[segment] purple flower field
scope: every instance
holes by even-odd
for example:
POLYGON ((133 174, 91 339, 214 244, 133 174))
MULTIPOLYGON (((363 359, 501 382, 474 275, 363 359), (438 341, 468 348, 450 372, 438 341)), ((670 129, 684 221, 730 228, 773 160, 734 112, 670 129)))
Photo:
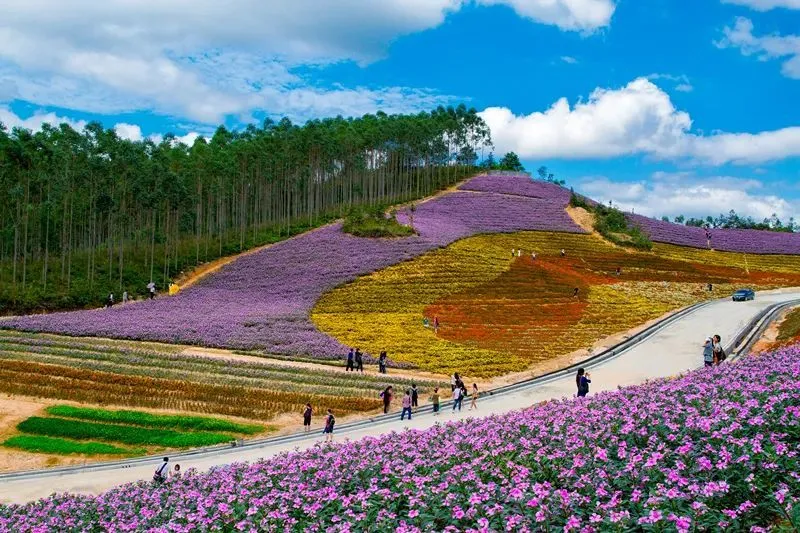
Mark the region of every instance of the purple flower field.
MULTIPOLYGON (((414 225, 420 235, 395 239, 366 239, 343 234, 340 223, 324 227, 282 242, 259 252, 242 257, 175 296, 106 309, 23 316, 0 321, 0 327, 81 336, 95 336, 192 344, 240 349, 259 349, 271 353, 338 359, 346 353, 346 348, 314 326, 308 317, 312 307, 324 292, 358 277, 475 234, 536 230, 580 232, 558 202, 488 193, 453 192, 419 204, 414 217, 414 225)), ((400 212, 398 219, 408 222, 407 213, 400 212)))
POLYGON ((581 399, 553 401, 518 412, 439 425, 424 431, 410 431, 338 444, 324 445, 251 464, 234 464, 201 474, 190 471, 157 487, 146 481, 123 486, 96 497, 56 495, 28 505, 0 507, 0 530, 22 532, 58 530, 83 531, 432 531, 581 531, 766 531, 778 527, 795 530, 800 511, 800 345, 771 354, 748 357, 738 362, 581 399))
POLYGON ((539 198, 558 204, 564 207, 568 204, 570 197, 570 191, 563 187, 540 180, 533 180, 525 174, 515 175, 504 174, 502 175, 484 175, 478 176, 468 181, 459 187, 460 190, 491 192, 539 198))
MULTIPOLYGON (((711 229, 711 247, 716 250, 760 254, 784 254, 795 255, 800 254, 800 234, 742 229, 711 229)), ((628 220, 642 229, 653 241, 697 248, 707 248, 707 243, 705 229, 680 225, 633 214, 627 214, 628 220)))

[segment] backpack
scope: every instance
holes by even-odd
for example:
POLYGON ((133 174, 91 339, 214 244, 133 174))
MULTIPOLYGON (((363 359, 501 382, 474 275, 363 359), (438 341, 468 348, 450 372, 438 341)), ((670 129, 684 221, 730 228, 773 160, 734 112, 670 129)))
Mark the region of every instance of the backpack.
POLYGON ((162 482, 166 479, 164 475, 163 476, 163 471, 165 470, 167 463, 164 463, 158 467, 155 471, 154 475, 153 476, 153 481, 158 482, 162 482))

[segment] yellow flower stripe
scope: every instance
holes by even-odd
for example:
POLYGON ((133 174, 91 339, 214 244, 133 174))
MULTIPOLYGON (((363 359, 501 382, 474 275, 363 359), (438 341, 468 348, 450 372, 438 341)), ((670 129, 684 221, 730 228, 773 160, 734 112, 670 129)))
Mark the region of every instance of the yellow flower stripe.
POLYGON ((310 316, 318 328, 348 345, 357 346, 374 354, 387 349, 391 358, 434 372, 449 373, 457 371, 470 376, 485 377, 523 370, 534 363, 586 348, 605 337, 629 329, 680 307, 731 292, 746 282, 760 289, 800 282, 800 257, 758 256, 656 245, 652 253, 634 252, 614 247, 595 236, 542 232, 523 232, 514 234, 484 235, 461 240, 446 248, 382 270, 324 294, 310 316), (438 336, 421 322, 426 314, 440 313, 441 329, 438 336), (578 299, 571 299, 573 284, 586 287, 578 299), (511 248, 524 250, 524 257, 511 259, 511 248), (712 280, 716 288, 712 294, 705 290, 705 283, 712 280), (560 249, 567 250, 567 259, 559 259, 560 249), (623 268, 621 277, 613 275, 617 267, 623 268), (531 250, 538 254, 536 262, 530 259, 531 250))

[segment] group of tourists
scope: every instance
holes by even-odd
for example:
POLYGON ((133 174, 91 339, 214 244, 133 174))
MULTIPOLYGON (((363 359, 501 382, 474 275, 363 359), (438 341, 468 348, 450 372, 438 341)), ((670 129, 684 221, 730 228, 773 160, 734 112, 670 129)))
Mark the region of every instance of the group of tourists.
MULTIPOLYGON (((333 432, 336 421, 332 409, 328 408, 327 411, 323 432, 326 442, 331 442, 333 437, 333 432)), ((304 433, 310 433, 313 412, 313 408, 311 404, 307 403, 304 408, 302 413, 303 419, 304 433)))
MULTIPOLYGON (((110 292, 106 298, 104 305, 105 308, 112 308, 117 302, 117 301, 113 292, 110 292)), ((156 284, 151 281, 146 286, 148 296, 151 300, 155 298, 156 294, 156 284)), ((121 304, 128 303, 131 299, 127 290, 122 292, 121 304)), ((176 292, 178 291, 174 289, 178 286, 170 284, 170 293, 176 292)))
MULTIPOLYGON (((516 257, 522 257, 523 251, 520 247, 520 249, 512 248, 511 253, 511 257, 512 259, 516 257)), ((537 256, 536 252, 532 251, 530 255, 530 256, 532 260, 536 260, 537 256)))
POLYGON ((727 357, 724 349, 722 345, 720 335, 716 334, 712 336, 707 337, 703 345, 703 358, 705 367, 709 367, 717 365, 723 362, 727 357))
POLYGON ((162 464, 157 467, 154 473, 153 477, 153 481, 157 483, 162 483, 170 477, 180 477, 180 472, 181 468, 179 464, 175 464, 173 469, 170 472, 169 463, 169 458, 164 456, 162 464))
MULTIPOLYGON (((360 372, 364 373, 364 366, 363 362, 364 356, 360 349, 361 348, 350 348, 346 358, 346 371, 360 372)), ((387 374, 387 369, 388 357, 386 351, 381 351, 377 361, 379 369, 379 373, 383 374, 387 374)))
POLYGON ((428 328, 432 327, 434 331, 434 334, 438 334, 439 328, 440 328, 440 324, 438 316, 434 315, 431 321, 427 316, 423 316, 423 327, 428 328))
MULTIPOLYGON (((346 371, 358 371, 362 373, 364 372, 363 363, 363 355, 359 348, 350 348, 347 357, 346 367, 346 371)), ((382 352, 382 357, 386 353, 382 352)), ((384 358, 384 367, 385 365, 385 356, 384 358)))
MULTIPOLYGON (((107 308, 111 308, 116 302, 115 298, 114 293, 109 293, 106 299, 105 306, 107 308)), ((122 299, 121 301, 123 304, 129 302, 129 296, 127 291, 123 291, 122 295, 122 299)))
MULTIPOLYGON (((456 410, 461 411, 464 398, 468 395, 467 387, 457 372, 451 376, 451 389, 453 402, 452 411, 455 412, 456 410)), ((469 410, 477 409, 477 401, 479 394, 477 384, 473 383, 469 410)))

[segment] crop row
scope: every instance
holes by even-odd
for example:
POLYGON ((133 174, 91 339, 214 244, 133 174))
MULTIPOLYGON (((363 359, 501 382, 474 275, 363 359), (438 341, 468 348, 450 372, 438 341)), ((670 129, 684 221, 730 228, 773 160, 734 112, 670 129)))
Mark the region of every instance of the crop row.
POLYGON ((13 360, 5 360, 0 365, 0 391, 13 394, 68 400, 99 405, 107 404, 134 407, 158 408, 208 414, 215 414, 265 420, 284 412, 298 412, 307 401, 322 409, 332 408, 342 413, 370 411, 379 407, 381 401, 376 398, 342 397, 285 392, 218 385, 94 371, 65 366, 13 360))
POLYGON ((218 444, 232 440, 231 435, 212 432, 183 432, 165 429, 147 428, 126 425, 92 422, 60 418, 30 417, 19 423, 16 428, 23 433, 43 436, 79 440, 95 440, 142 446, 154 446, 170 448, 183 448, 204 446, 218 444))
POLYGON ((76 441, 68 439, 35 435, 16 435, 3 441, 2 446, 34 453, 42 453, 58 455, 68 455, 77 454, 93 456, 100 455, 133 456, 146 454, 146 448, 126 448, 106 443, 98 442, 76 441))
POLYGON ((111 410, 63 405, 54 405, 45 409, 48 415, 58 417, 145 427, 150 428, 201 431, 211 431, 247 434, 255 434, 264 430, 263 426, 252 424, 242 424, 216 418, 179 415, 162 415, 139 411, 121 410, 111 410))

